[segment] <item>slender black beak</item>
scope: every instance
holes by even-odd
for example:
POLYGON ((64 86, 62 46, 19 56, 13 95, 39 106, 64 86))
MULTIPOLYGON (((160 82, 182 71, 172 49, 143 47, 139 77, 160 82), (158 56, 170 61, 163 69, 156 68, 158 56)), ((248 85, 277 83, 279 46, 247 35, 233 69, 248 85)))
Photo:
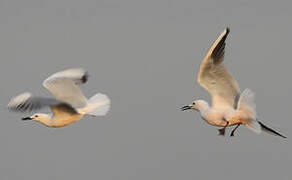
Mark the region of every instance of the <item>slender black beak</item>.
POLYGON ((32 118, 30 117, 25 117, 21 119, 25 121, 26 120, 32 120, 32 118))
POLYGON ((182 112, 183 111, 191 109, 192 108, 188 105, 186 106, 181 107, 182 112))

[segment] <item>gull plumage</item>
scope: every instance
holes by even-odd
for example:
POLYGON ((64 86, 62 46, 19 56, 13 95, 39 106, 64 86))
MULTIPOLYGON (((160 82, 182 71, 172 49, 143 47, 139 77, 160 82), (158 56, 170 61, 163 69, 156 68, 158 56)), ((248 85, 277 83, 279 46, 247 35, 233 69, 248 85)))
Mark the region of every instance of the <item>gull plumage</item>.
POLYGON ((37 113, 29 117, 21 118, 24 120, 34 120, 39 122, 49 127, 62 127, 68 125, 81 119, 84 115, 101 116, 105 115, 109 111, 110 105, 110 99, 106 95, 99 93, 87 100, 78 85, 82 84, 87 82, 88 78, 88 73, 79 67, 74 69, 70 69, 55 73, 46 79, 43 83, 43 86, 56 98, 50 98, 44 97, 34 96, 30 93, 26 92, 19 95, 11 99, 7 107, 12 111, 17 111, 21 112, 38 110, 45 107, 50 107, 52 114, 37 113))
POLYGON ((230 136, 234 136, 234 132, 240 125, 244 125, 250 129, 257 133, 264 131, 268 133, 286 138, 286 137, 266 126, 257 120, 256 107, 254 100, 254 93, 250 89, 246 89, 241 93, 237 82, 227 70, 223 63, 226 43, 225 42, 230 31, 227 27, 220 35, 212 45, 201 63, 197 77, 197 81, 202 87, 208 91, 212 98, 212 103, 211 107, 205 100, 195 100, 192 104, 182 107, 181 110, 186 110, 191 109, 199 111, 201 113, 201 117, 211 125, 222 127, 219 131, 219 135, 225 135, 225 129, 229 126, 236 126, 231 132, 230 136))

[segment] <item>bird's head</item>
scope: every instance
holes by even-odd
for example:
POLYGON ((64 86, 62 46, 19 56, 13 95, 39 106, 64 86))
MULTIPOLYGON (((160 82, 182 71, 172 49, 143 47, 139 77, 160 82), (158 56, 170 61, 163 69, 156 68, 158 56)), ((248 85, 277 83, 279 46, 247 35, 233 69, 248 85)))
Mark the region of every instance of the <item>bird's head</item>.
POLYGON ((203 100, 194 100, 192 104, 181 107, 182 112, 183 111, 191 109, 198 111, 202 111, 201 110, 209 108, 209 106, 207 102, 203 100))
POLYGON ((32 120, 40 122, 42 122, 48 119, 50 119, 50 116, 47 114, 37 113, 31 116, 22 118, 22 120, 26 121, 27 120, 32 120))

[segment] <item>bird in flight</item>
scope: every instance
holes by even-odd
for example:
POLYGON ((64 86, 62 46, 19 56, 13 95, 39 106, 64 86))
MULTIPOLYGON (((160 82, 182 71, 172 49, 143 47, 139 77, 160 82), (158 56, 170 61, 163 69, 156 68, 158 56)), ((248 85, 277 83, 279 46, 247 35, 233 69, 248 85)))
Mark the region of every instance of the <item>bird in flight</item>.
POLYGON ((33 120, 41 123, 49 127, 62 127, 68 125, 81 119, 84 115, 101 116, 106 115, 110 108, 110 99, 106 95, 99 93, 96 94, 87 100, 78 85, 85 83, 88 79, 88 73, 79 67, 74 69, 68 69, 54 74, 47 78, 43 83, 43 86, 56 98, 50 98, 44 97, 34 96, 30 93, 26 92, 19 95, 11 99, 8 105, 8 109, 12 111, 17 111, 21 112, 38 110, 45 107, 49 107, 53 113, 49 114, 37 113, 31 116, 22 118, 22 120, 33 120))
POLYGON ((244 125, 258 134, 262 131, 285 138, 286 137, 265 125, 261 122, 257 120, 256 109, 254 98, 254 93, 249 89, 245 89, 241 94, 237 82, 227 70, 224 65, 225 41, 230 31, 227 27, 212 45, 200 65, 199 71, 197 76, 197 80, 200 85, 208 91, 212 98, 212 103, 211 107, 205 100, 196 100, 191 104, 181 108, 182 111, 192 109, 200 112, 202 118, 211 125, 221 127, 219 130, 219 134, 224 136, 226 127, 235 126, 235 128, 231 131, 230 136, 234 136, 235 131, 240 125, 244 125))

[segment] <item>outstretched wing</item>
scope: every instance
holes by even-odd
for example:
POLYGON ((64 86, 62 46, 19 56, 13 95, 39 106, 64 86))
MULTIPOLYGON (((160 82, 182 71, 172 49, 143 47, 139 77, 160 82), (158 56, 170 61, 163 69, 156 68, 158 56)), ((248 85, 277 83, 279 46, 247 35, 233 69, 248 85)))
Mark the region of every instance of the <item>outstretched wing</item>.
POLYGON ((203 87, 209 92, 212 97, 212 106, 216 108, 234 108, 236 99, 239 93, 239 87, 236 81, 225 68, 223 63, 224 59, 225 45, 225 41, 229 33, 229 29, 227 27, 217 39, 210 48, 205 57, 201 63, 197 79, 199 84, 203 87))
POLYGON ((56 99, 64 102, 68 104, 69 104, 75 108, 78 108, 83 107, 87 105, 87 100, 80 89, 77 84, 84 83, 86 82, 88 75, 84 70, 80 69, 71 69, 60 72, 58 72, 54 74, 48 78, 43 82, 43 86, 49 90, 56 98, 56 99))
POLYGON ((61 102, 55 99, 49 98, 40 97, 34 96, 30 93, 23 93, 11 99, 8 105, 7 106, 9 110, 23 112, 28 111, 32 111, 36 110, 49 106, 54 106, 61 103, 61 102))
POLYGON ((87 82, 89 76, 87 71, 86 71, 81 68, 72 68, 74 69, 69 69, 59 72, 55 73, 46 79, 44 82, 60 78, 64 78, 71 79, 74 83, 78 84, 82 84, 87 82))

